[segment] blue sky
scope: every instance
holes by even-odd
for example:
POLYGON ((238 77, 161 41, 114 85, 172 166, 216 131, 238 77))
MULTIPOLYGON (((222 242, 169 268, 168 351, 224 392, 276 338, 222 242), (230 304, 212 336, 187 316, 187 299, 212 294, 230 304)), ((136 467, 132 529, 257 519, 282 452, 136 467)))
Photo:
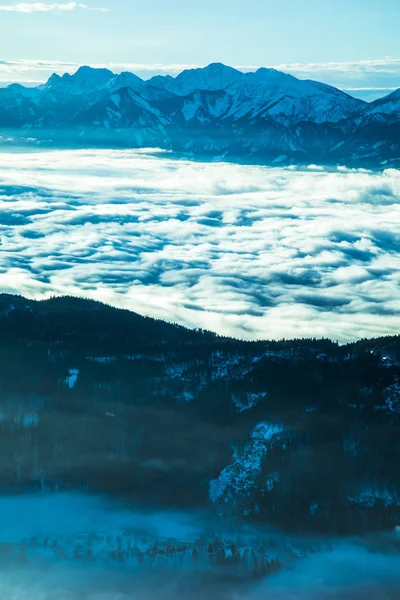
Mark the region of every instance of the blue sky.
POLYGON ((0 0, 1 61, 0 76, 1 81, 14 80, 34 81, 46 79, 50 71, 73 70, 77 64, 108 65, 119 71, 126 66, 145 76, 164 71, 176 72, 185 66, 203 65, 217 61, 245 68, 275 66, 305 77, 309 76, 346 88, 369 87, 400 88, 400 6, 398 0, 304 0, 206 0, 199 2, 187 0, 87 0, 82 4, 68 0, 40 2, 29 0, 21 4, 16 0, 0 0), (36 61, 48 61, 45 66, 36 61))

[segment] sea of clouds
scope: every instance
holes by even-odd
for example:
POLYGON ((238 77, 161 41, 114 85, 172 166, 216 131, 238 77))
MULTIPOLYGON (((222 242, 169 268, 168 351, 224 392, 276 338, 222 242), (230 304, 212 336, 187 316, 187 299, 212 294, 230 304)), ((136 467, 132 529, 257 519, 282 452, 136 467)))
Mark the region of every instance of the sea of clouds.
POLYGON ((376 172, 363 170, 308 168, 273 168, 238 164, 196 162, 149 150, 86 150, 26 151, 0 152, 0 290, 39 299, 56 294, 70 294, 94 298, 144 314, 243 338, 290 338, 302 336, 325 336, 342 341, 399 332, 400 323, 400 171, 392 169, 376 172))

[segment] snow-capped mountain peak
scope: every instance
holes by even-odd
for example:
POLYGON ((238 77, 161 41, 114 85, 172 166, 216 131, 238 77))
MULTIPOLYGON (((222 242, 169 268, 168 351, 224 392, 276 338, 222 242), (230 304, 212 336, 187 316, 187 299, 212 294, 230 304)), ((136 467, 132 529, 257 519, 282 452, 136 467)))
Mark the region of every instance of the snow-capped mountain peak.
POLYGON ((329 86, 325 86, 309 80, 300 80, 293 76, 271 69, 262 68, 253 73, 247 73, 240 79, 230 84, 226 89, 227 93, 232 97, 232 101, 228 116, 237 120, 246 116, 253 118, 272 119, 285 125, 311 121, 317 123, 331 122, 336 123, 353 115, 367 104, 363 101, 351 97, 329 86))
POLYGON ((66 128, 69 136, 79 135, 79 140, 107 140, 111 144, 114 131, 125 131, 122 143, 120 133, 116 136, 118 143, 153 145, 178 151, 241 158, 250 157, 276 164, 297 161, 355 164, 400 164, 400 90, 369 104, 329 85, 310 80, 302 80, 272 68, 261 68, 254 72, 245 73, 221 63, 213 63, 205 67, 186 70, 176 77, 158 76, 146 81, 129 72, 114 74, 109 70, 82 66, 74 74, 52 75, 46 84, 34 88, 12 85, 0 91, 0 127, 43 130, 56 129, 61 137, 66 128), (97 129, 108 130, 107 136, 102 132, 97 129))
POLYGON ((392 122, 394 121, 398 121, 400 116, 400 88, 399 88, 388 95, 370 104, 366 111, 368 115, 380 116, 392 122))
POLYGON ((78 95, 79 94, 89 93, 103 89, 115 76, 109 69, 97 69, 86 66, 82 66, 72 75, 67 73, 62 76, 55 74, 52 75, 42 89, 49 90, 78 95))
POLYGON ((107 88, 112 90, 116 90, 127 87, 134 89, 139 89, 143 87, 145 83, 141 78, 134 74, 129 72, 123 72, 113 77, 107 84, 107 88))
POLYGON ((104 84, 114 77, 114 73, 108 69, 104 68, 95 68, 88 66, 81 66, 72 76, 73 79, 83 85, 86 85, 92 82, 96 82, 99 86, 104 84))
POLYGON ((254 81, 259 81, 260 83, 279 84, 286 82, 297 79, 291 75, 275 69, 271 68, 261 67, 254 72, 246 73, 245 77, 254 81))
POLYGON ((186 96, 197 90, 215 91, 224 89, 231 83, 243 77, 244 73, 221 63, 213 63, 203 68, 187 69, 180 74, 175 78, 168 77, 164 78, 158 77, 150 80, 151 85, 155 85, 164 87, 178 96, 186 96))

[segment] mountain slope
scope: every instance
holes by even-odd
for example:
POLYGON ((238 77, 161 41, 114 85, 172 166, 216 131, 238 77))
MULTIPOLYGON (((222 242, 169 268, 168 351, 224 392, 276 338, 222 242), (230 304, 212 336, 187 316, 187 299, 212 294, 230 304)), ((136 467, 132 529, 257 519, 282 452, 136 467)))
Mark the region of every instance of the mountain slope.
POLYGON ((73 123, 78 125, 97 126, 102 126, 108 128, 139 128, 156 126, 166 122, 160 111, 152 106, 131 88, 121 88, 97 102, 93 104, 87 109, 74 116, 73 123))
POLYGON ((400 88, 385 97, 377 100, 370 104, 370 106, 365 110, 364 115, 367 116, 373 116, 386 120, 391 123, 395 122, 400 120, 400 88))
POLYGON ((81 66, 75 74, 71 75, 66 73, 61 77, 54 73, 45 85, 40 87, 41 89, 61 92, 65 94, 84 94, 100 90, 109 84, 115 77, 114 73, 107 69, 96 69, 86 66, 81 66))
POLYGON ((363 164, 367 166, 373 166, 377 163, 383 165, 392 164, 397 167, 400 163, 400 90, 397 90, 387 96, 371 103, 359 114, 348 121, 349 133, 347 138, 340 141, 339 145, 333 151, 333 156, 345 156, 349 164, 363 164))
POLYGON ((24 126, 29 123, 34 121, 41 116, 41 111, 35 101, 35 97, 25 93, 25 89, 20 86, 13 86, 10 88, 0 89, 0 128, 19 128, 24 126))
POLYGON ((53 143, 67 143, 133 146, 154 145, 193 155, 207 155, 212 158, 226 157, 238 160, 255 160, 274 164, 311 163, 362 166, 396 165, 400 163, 399 124, 399 91, 369 104, 328 85, 308 80, 301 80, 273 69, 260 69, 254 73, 245 73, 215 62, 204 69, 187 70, 176 77, 155 77, 146 82, 128 71, 117 75, 106 69, 81 68, 73 75, 53 75, 46 84, 35 89, 14 85, 0 91, 0 128, 5 129, 20 129, 30 138, 29 130, 35 128, 35 138, 53 139, 53 143))
POLYGON ((303 81, 291 76, 272 69, 260 69, 255 73, 250 73, 227 87, 226 91, 230 99, 230 106, 224 117, 236 120, 243 118, 253 119, 257 118, 272 119, 284 125, 291 125, 306 121, 310 121, 318 124, 327 122, 336 123, 357 113, 367 104, 362 101, 355 99, 332 87, 311 81, 303 81))
POLYGON ((105 87, 111 91, 116 91, 122 88, 130 88, 135 90, 139 90, 145 87, 145 82, 139 77, 132 73, 128 72, 123 72, 111 78, 107 83, 105 87))
POLYGON ((186 96, 197 90, 212 91, 221 90, 225 88, 231 83, 242 78, 244 74, 234 68, 218 63, 213 63, 204 68, 200 68, 185 70, 174 79, 169 76, 163 77, 157 76, 149 80, 149 85, 157 87, 162 87, 179 96, 186 96))
POLYGON ((91 301, 63 297, 40 302, 3 294, 0 298, 0 483, 11 490, 45 489, 81 489, 122 498, 146 507, 192 508, 276 526, 295 532, 366 532, 376 529, 394 529, 400 516, 399 478, 400 390, 400 337, 364 341, 342 347, 327 340, 297 340, 282 342, 242 342, 149 319, 91 301))

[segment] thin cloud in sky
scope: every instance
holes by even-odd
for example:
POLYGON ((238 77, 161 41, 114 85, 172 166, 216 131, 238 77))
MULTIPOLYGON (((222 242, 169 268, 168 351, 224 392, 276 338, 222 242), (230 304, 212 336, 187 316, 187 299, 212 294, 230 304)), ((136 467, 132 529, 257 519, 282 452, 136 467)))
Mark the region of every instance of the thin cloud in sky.
POLYGON ((322 72, 330 71, 341 72, 356 72, 361 73, 370 72, 393 73, 399 73, 400 69, 400 58, 392 57, 384 57, 384 58, 355 61, 329 62, 297 63, 289 63, 276 65, 276 68, 284 71, 311 72, 309 71, 322 72))
MULTIPOLYGON (((291 63, 272 65, 253 64, 232 65, 237 69, 245 71, 253 71, 263 66, 271 66, 282 71, 302 73, 320 72, 361 73, 375 73, 400 74, 400 58, 387 58, 349 62, 291 63)), ((206 66, 202 64, 186 64, 182 63, 176 64, 152 63, 110 63, 93 64, 92 67, 102 67, 113 68, 117 71, 123 69, 143 71, 180 72, 185 69, 206 66)), ((45 60, 30 60, 19 59, 15 60, 0 60, 0 65, 8 65, 21 70, 44 70, 53 69, 65 72, 80 67, 79 63, 45 60)), ((91 8, 84 4, 71 2, 67 4, 21 4, 10 6, 0 6, 0 10, 23 12, 48 11, 65 11, 78 9, 108 11, 106 8, 91 8)))
POLYGON ((41 12, 67 12, 82 9, 91 11, 110 12, 105 8, 90 7, 85 4, 81 4, 76 2, 69 2, 67 3, 22 3, 11 5, 0 5, 0 11, 5 12, 25 13, 26 14, 41 12))
POLYGON ((347 87, 346 90, 349 91, 356 91, 361 92, 365 91, 374 92, 387 92, 394 91, 398 89, 397 87, 347 87))
MULTIPOLYGON (((233 65, 238 69, 247 72, 256 70, 261 66, 272 66, 277 69, 294 75, 302 79, 315 79, 334 86, 347 92, 354 96, 370 101, 390 93, 399 87, 400 67, 400 58, 386 57, 387 58, 342 62, 300 63, 289 63, 272 65, 250 64, 233 65)), ((67 61, 37 60, 32 59, 0 60, 0 87, 16 82, 28 85, 38 85, 46 81, 54 72, 60 74, 76 72, 82 64, 87 64, 84 57, 80 63, 67 61)), ((175 76, 184 70, 204 66, 204 64, 188 63, 150 63, 138 62, 134 63, 109 61, 89 64, 96 68, 107 68, 116 73, 123 71, 131 71, 144 79, 148 79, 155 75, 161 75, 170 74, 175 76)), ((75 3, 70 3, 64 6, 76 5, 78 9, 95 10, 84 5, 75 3)), ((104 12, 109 9, 96 9, 104 12)))

